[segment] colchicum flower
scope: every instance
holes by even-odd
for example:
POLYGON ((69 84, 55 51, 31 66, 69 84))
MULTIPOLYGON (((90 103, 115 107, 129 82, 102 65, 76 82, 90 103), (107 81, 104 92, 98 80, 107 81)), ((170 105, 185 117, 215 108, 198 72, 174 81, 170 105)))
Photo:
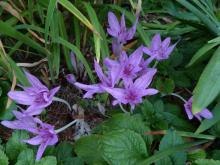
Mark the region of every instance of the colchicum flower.
POLYGON ((190 120, 194 118, 195 117, 200 121, 203 119, 201 118, 211 119, 213 116, 211 112, 207 109, 206 108, 202 110, 202 111, 195 114, 192 113, 192 104, 193 98, 191 97, 187 102, 186 101, 184 105, 185 111, 187 115, 190 120))
POLYGON ((89 85, 84 84, 76 82, 75 85, 76 86, 79 88, 84 90, 87 91, 85 95, 82 97, 87 98, 92 98, 94 93, 103 93, 106 91, 102 88, 105 87, 114 87, 114 85, 118 82, 119 78, 118 74, 119 72, 119 68, 115 68, 109 69, 108 73, 107 71, 107 76, 103 73, 102 69, 99 64, 95 61, 94 60, 94 64, 95 70, 99 79, 100 79, 101 83, 89 85))
POLYGON ((153 38, 151 42, 151 44, 149 48, 145 47, 143 49, 144 53, 148 54, 150 56, 151 60, 155 59, 159 61, 163 60, 168 59, 169 56, 173 50, 175 48, 176 44, 174 44, 170 46, 169 46, 171 41, 170 37, 167 38, 163 41, 161 41, 161 37, 160 34, 156 34, 153 38))
POLYGON ((74 84, 76 81, 76 79, 74 75, 72 74, 67 74, 65 77, 68 82, 73 85, 74 85, 74 84))
POLYGON ((113 69, 114 68, 119 68, 117 69, 121 71, 119 72, 118 73, 120 78, 121 78, 125 81, 127 81, 132 80, 132 79, 137 77, 138 73, 143 69, 140 66, 140 65, 142 58, 143 55, 142 46, 141 46, 133 52, 130 56, 127 56, 126 52, 124 50, 122 53, 120 57, 119 62, 110 59, 106 59, 105 62, 105 63, 109 68, 113 69))
POLYGON ((22 87, 24 91, 10 91, 8 94, 9 97, 13 100, 19 104, 26 105, 28 105, 29 106, 26 111, 24 111, 25 114, 32 115, 36 115, 40 114, 43 110, 45 108, 51 104, 54 96, 56 94, 60 87, 56 87, 50 90, 45 86, 34 76, 27 72, 25 72, 26 78, 27 76, 29 83, 32 85, 29 87, 22 87))
POLYGON ((17 119, 18 120, 12 121, 2 121, 1 124, 7 127, 12 129, 25 130, 32 133, 32 134, 36 135, 36 136, 30 139, 21 140, 24 142, 33 145, 40 145, 37 152, 36 159, 36 160, 40 160, 43 154, 43 153, 48 145, 54 145, 58 142, 58 138, 54 129, 54 126, 53 126, 49 124, 43 123, 40 119, 32 117, 33 116, 27 116, 27 115, 20 112, 13 111, 15 112, 13 112, 17 119))
POLYGON ((136 21, 132 27, 128 29, 127 30, 125 20, 124 13, 121 17, 120 24, 117 18, 113 12, 109 12, 108 14, 108 18, 109 28, 107 28, 108 33, 112 36, 116 38, 117 38, 120 43, 125 43, 127 41, 132 39, 134 35, 136 30, 136 27, 138 20, 137 18, 136 21))
POLYGON ((138 78, 133 82, 134 81, 130 81, 124 82, 124 89, 120 88, 115 88, 105 87, 104 89, 114 97, 117 100, 113 101, 113 105, 120 104, 128 104, 128 102, 131 106, 132 110, 134 109, 135 105, 142 102, 142 97, 144 96, 157 94, 158 92, 158 90, 151 88, 147 88, 150 84, 156 72, 156 69, 152 69, 144 75, 138 78))

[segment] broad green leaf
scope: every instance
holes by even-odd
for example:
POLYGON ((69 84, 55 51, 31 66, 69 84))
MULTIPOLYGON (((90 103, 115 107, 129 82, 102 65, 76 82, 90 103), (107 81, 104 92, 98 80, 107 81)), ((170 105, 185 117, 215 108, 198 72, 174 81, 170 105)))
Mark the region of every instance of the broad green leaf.
POLYGON ((8 165, 8 163, 9 165, 8 158, 5 153, 1 150, 0 151, 0 165, 8 165))
POLYGON ((87 164, 105 164, 105 162, 102 157, 103 153, 101 145, 102 137, 97 135, 89 135, 91 136, 86 136, 79 139, 75 144, 74 149, 78 157, 82 158, 87 164))
POLYGON ((45 157, 44 157, 39 161, 34 164, 35 165, 57 165, 57 162, 56 157, 52 156, 47 156, 45 157))
POLYGON ((74 45, 64 39, 60 37, 55 41, 65 46, 73 51, 78 59, 82 62, 85 67, 86 70, 89 76, 89 77, 93 83, 95 82, 94 77, 92 73, 92 71, 86 59, 78 48, 74 45))
POLYGON ((197 62, 203 57, 207 54, 206 53, 215 47, 220 44, 220 42, 216 42, 214 43, 208 43, 206 44, 202 47, 195 53, 190 61, 187 65, 187 67, 189 67, 196 63, 197 62))
POLYGON ((22 151, 19 155, 17 159, 17 161, 15 165, 33 165, 35 161, 35 157, 34 153, 32 149, 26 149, 22 151))
POLYGON ((6 107, 8 101, 8 97, 6 96, 1 98, 0 99, 0 120, 10 120, 14 117, 12 113, 12 111, 17 109, 17 107, 15 103, 16 102, 10 102, 12 103, 8 106, 10 107, 6 107))
MULTIPOLYGON (((65 157, 65 158, 62 163, 62 165, 84 165, 84 161, 80 158, 76 157, 65 157)), ((59 165, 59 162, 58 163, 59 165)))
POLYGON ((36 42, 25 35, 18 31, 14 28, 5 22, 1 21, 0 22, 0 34, 8 36, 16 39, 21 41, 27 45, 35 49, 40 53, 43 53, 38 55, 40 56, 50 55, 49 51, 36 42))
POLYGON ((61 5, 74 15, 84 24, 91 30, 96 33, 98 34, 98 33, 94 27, 84 15, 69 1, 67 0, 60 0, 57 2, 61 5))
POLYGON ((127 130, 117 130, 119 131, 114 131, 107 133, 109 134, 104 135, 102 143, 103 143, 103 152, 104 158, 109 164, 120 165, 136 165, 138 164, 145 159, 148 155, 144 140, 141 136, 133 131, 127 130))
POLYGON ((190 143, 182 144, 174 146, 171 148, 169 148, 163 151, 160 151, 156 153, 152 156, 148 158, 141 163, 139 164, 142 165, 151 164, 159 160, 168 156, 176 153, 182 151, 184 151, 192 147, 208 142, 205 140, 202 141, 192 142, 190 143))
POLYGON ((205 68, 195 88, 193 92, 194 94, 193 98, 192 111, 194 114, 199 112, 203 109, 207 107, 216 97, 219 94, 220 90, 220 68, 219 70, 220 62, 220 46, 215 52, 211 59, 205 68))
MULTIPOLYGON (((159 151, 164 151, 175 146, 179 144, 183 144, 184 143, 181 137, 174 132, 176 131, 168 131, 166 135, 162 138, 161 143, 160 141, 159 151)), ((169 156, 156 162, 156 165, 163 165, 165 161, 166 163, 167 161, 166 165, 185 165, 187 159, 186 158, 186 152, 182 151, 178 152, 176 152, 176 153, 169 156)))
POLYGON ((220 161, 219 160, 207 159, 200 159, 195 161, 195 165, 220 165, 220 161))
POLYGON ((197 129, 195 133, 200 133, 205 131, 210 128, 218 122, 220 121, 220 109, 219 111, 220 107, 220 103, 218 103, 215 107, 212 112, 213 114, 213 118, 211 119, 204 119, 201 123, 199 127, 197 129))
POLYGON ((158 78, 156 82, 156 87, 159 91, 163 93, 168 94, 173 92, 175 87, 175 84, 173 80, 168 78, 158 78))
POLYGON ((145 124, 142 119, 142 118, 139 114, 129 115, 131 114, 126 114, 122 113, 124 114, 118 114, 114 115, 108 120, 104 122, 99 126, 95 129, 97 129, 99 133, 107 133, 114 130, 126 129, 131 130, 141 135, 142 137, 145 141, 147 145, 147 146, 149 150, 152 142, 152 140, 153 140, 151 135, 147 135, 144 133, 150 131, 149 127, 145 125, 145 124))
POLYGON ((18 130, 14 131, 12 135, 6 144, 6 153, 10 160, 11 161, 15 162, 16 161, 18 156, 20 153, 21 152, 27 148, 27 145, 23 142, 21 142, 21 140, 26 139, 30 138, 29 137, 27 133, 28 132, 22 131, 16 131, 18 130))
POLYGON ((67 142, 63 142, 59 144, 58 145, 56 148, 56 157, 59 164, 63 164, 65 162, 67 158, 72 158, 73 156, 73 144, 67 142))

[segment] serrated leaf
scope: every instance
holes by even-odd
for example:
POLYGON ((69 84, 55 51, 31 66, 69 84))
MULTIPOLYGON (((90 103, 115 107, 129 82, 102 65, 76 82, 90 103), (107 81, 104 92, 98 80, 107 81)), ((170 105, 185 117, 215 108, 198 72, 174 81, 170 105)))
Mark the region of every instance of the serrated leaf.
POLYGON ((45 157, 44 157, 39 161, 34 164, 36 165, 57 165, 57 162, 56 157, 52 156, 47 156, 45 157))
POLYGON ((144 140, 141 136, 133 131, 127 130, 120 130, 116 131, 113 131, 105 135, 104 135, 102 143, 103 143, 103 154, 104 158, 109 164, 116 165, 136 165, 138 164, 145 159, 148 155, 144 140))
POLYGON ((216 97, 219 94, 220 90, 220 68, 219 70, 220 62, 220 46, 215 52, 211 59, 205 68, 195 88, 193 92, 194 94, 193 98, 192 109, 193 113, 197 113, 208 106, 216 97))
MULTIPOLYGON (((181 144, 183 144, 183 142, 182 138, 173 131, 168 131, 166 135, 162 138, 161 143, 160 141, 159 151, 164 151, 169 148, 171 148, 176 145, 181 144)), ((165 161, 166 162, 168 163, 165 165, 185 165, 186 160, 187 160, 186 156, 186 152, 180 151, 182 152, 177 152, 174 154, 170 155, 170 156, 160 160, 156 162, 156 165, 163 165, 165 161)))
POLYGON ((117 114, 112 116, 112 118, 104 122, 99 126, 98 125, 97 130, 98 128, 100 133, 106 133, 115 130, 126 129, 134 131, 142 136, 145 141, 147 145, 147 146, 149 150, 152 142, 152 140, 153 140, 151 135, 146 135, 145 132, 150 131, 149 127, 144 123, 140 115, 138 114, 132 115, 122 113, 124 114, 117 114))
POLYGON ((1 106, 0 111, 0 120, 11 120, 13 117, 12 111, 17 109, 17 107, 15 103, 16 102, 11 102, 11 105, 10 103, 9 107, 6 108, 7 100, 8 102, 8 97, 3 97, 1 98, 0 99, 0 108, 1 106))
POLYGON ((26 149, 22 151, 19 155, 17 159, 17 161, 15 165, 33 165, 35 161, 35 158, 33 150, 29 149, 26 149))
POLYGON ((5 153, 1 150, 0 151, 0 165, 8 165, 8 163, 9 165, 8 158, 5 153))
POLYGON ((30 138, 29 137, 27 132, 25 131, 23 131, 17 130, 13 132, 12 135, 6 144, 6 153, 10 160, 12 161, 16 161, 18 156, 23 150, 27 149, 27 145, 25 143, 21 142, 21 140, 26 139, 30 138))
POLYGON ((207 159, 198 159, 200 160, 196 160, 195 163, 197 165, 220 165, 220 161, 219 160, 207 159))
POLYGON ((77 141, 76 142, 74 148, 75 151, 78 156, 79 157, 83 159, 86 163, 91 164, 97 164, 102 163, 100 164, 105 164, 105 162, 103 158, 102 159, 102 154, 101 139, 102 141, 101 136, 95 135, 89 135, 91 136, 86 136, 81 138, 77 141))
POLYGON ((67 142, 63 142, 59 144, 58 145, 56 148, 56 157, 58 162, 62 164, 67 158, 69 158, 73 157, 73 145, 67 142))

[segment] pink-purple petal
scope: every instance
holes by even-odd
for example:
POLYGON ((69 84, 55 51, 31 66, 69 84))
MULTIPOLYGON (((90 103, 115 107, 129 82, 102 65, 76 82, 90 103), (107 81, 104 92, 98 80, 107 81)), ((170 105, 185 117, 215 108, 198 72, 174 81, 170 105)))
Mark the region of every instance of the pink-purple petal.
POLYGON ((111 30, 115 33, 118 33, 120 30, 120 26, 117 18, 113 12, 109 12, 108 15, 108 21, 110 29, 113 29, 111 30))
POLYGON ((156 50, 158 50, 160 48, 161 42, 161 38, 160 34, 155 34, 151 42, 151 49, 156 50))
POLYGON ((21 91, 10 91, 8 94, 9 98, 17 102, 18 104, 29 105, 33 104, 34 101, 34 97, 31 97, 27 92, 21 91))

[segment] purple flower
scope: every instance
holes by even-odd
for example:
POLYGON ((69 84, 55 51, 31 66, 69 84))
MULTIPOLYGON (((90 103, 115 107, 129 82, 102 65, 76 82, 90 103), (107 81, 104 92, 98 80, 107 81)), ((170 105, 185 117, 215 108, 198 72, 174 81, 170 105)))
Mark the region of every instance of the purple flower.
POLYGON ((184 105, 185 111, 189 119, 190 120, 194 118, 192 117, 196 117, 199 121, 200 120, 201 122, 202 118, 211 119, 213 116, 211 112, 207 109, 206 108, 202 110, 203 111, 197 113, 193 115, 192 110, 192 104, 193 98, 191 97, 184 105))
POLYGON ((59 89, 61 87, 57 87, 50 90, 45 86, 34 76, 27 72, 25 72, 26 77, 27 77, 29 82, 31 85, 31 87, 22 87, 24 91, 10 91, 8 94, 8 95, 11 99, 15 101, 19 104, 25 105, 29 105, 29 106, 26 111, 23 112, 29 115, 36 115, 40 114, 43 110, 45 108, 51 104, 54 96, 59 89))
POLYGON ((112 51, 115 56, 118 57, 120 56, 123 50, 123 44, 120 43, 117 39, 113 39, 112 44, 112 51))
POLYGON ((129 29, 126 28, 126 26, 124 14, 121 17, 120 24, 117 18, 113 12, 109 12, 108 14, 108 18, 109 28, 107 28, 108 33, 112 36, 116 38, 117 38, 120 43, 125 43, 127 41, 132 39, 134 35, 136 30, 136 27, 138 20, 137 18, 133 26, 129 29))
POLYGON ((110 59, 106 59, 105 62, 105 63, 109 68, 113 69, 114 68, 119 68, 117 69, 121 71, 119 72, 118 73, 119 77, 123 79, 125 81, 130 81, 132 79, 137 77, 138 72, 139 72, 143 69, 140 66, 140 65, 142 58, 143 55, 142 46, 141 46, 137 49, 128 57, 125 51, 123 51, 120 57, 119 62, 110 59))
POLYGON ((65 77, 68 82, 73 85, 74 85, 74 84, 76 81, 76 79, 74 75, 72 74, 67 74, 65 77))
POLYGON ((156 34, 153 38, 151 42, 151 44, 149 48, 145 47, 143 49, 144 52, 153 58, 159 61, 162 60, 163 60, 167 59, 173 50, 175 48, 176 44, 174 44, 170 46, 169 46, 171 41, 170 37, 167 38, 163 41, 161 41, 161 38, 160 34, 156 34))
POLYGON ((37 160, 41 159, 43 153, 48 145, 53 145, 57 143, 58 142, 58 138, 54 129, 54 126, 53 126, 49 124, 43 123, 40 119, 32 117, 33 116, 27 116, 27 115, 20 112, 13 111, 14 114, 18 120, 12 121, 2 121, 1 124, 9 128, 13 129, 24 130, 28 131, 32 133, 37 136, 30 139, 25 140, 21 140, 24 142, 33 145, 40 145, 37 152, 36 159, 37 160))
POLYGON ((95 61, 94 60, 94 65, 97 75, 101 82, 97 84, 88 85, 76 82, 75 85, 76 86, 79 88, 83 89, 83 90, 87 91, 85 95, 82 97, 87 98, 92 98, 94 93, 103 93, 106 91, 102 88, 105 87, 114 87, 114 86, 119 80, 119 74, 118 76, 119 71, 119 67, 115 68, 108 69, 107 76, 103 73, 102 69, 99 64, 95 61))
POLYGON ((104 87, 105 90, 113 96, 116 100, 113 101, 113 105, 115 105, 119 103, 126 104, 130 104, 132 109, 134 109, 135 105, 142 102, 142 97, 144 96, 157 94, 158 92, 158 90, 151 88, 147 88, 150 84, 156 72, 156 69, 152 69, 144 75, 138 78, 133 82, 134 81, 130 81, 124 82, 124 89, 120 88, 118 88, 104 87))

